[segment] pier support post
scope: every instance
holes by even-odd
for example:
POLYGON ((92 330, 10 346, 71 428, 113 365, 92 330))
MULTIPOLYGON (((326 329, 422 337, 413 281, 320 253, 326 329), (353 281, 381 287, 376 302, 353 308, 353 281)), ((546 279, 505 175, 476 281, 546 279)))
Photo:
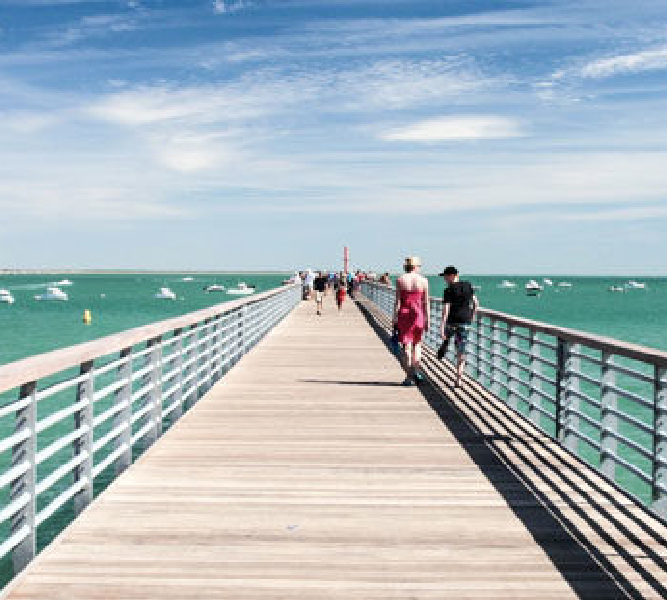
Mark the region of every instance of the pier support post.
POLYGON ((11 519, 11 537, 19 536, 23 539, 13 548, 12 555, 14 573, 20 573, 34 557, 36 552, 36 423, 36 382, 32 381, 21 386, 19 393, 19 400, 26 400, 28 404, 16 412, 16 432, 28 431, 30 437, 12 447, 12 468, 17 467, 25 463, 26 471, 10 483, 10 504, 21 501, 22 507, 14 513, 11 519))
POLYGON ((132 347, 124 348, 120 353, 120 358, 126 360, 118 367, 117 374, 117 378, 125 383, 116 393, 116 402, 124 406, 115 417, 113 427, 118 427, 122 426, 123 428, 115 443, 116 448, 123 448, 122 452, 115 463, 116 476, 120 474, 132 464, 132 394, 133 390, 132 373, 132 347))
POLYGON ((653 495, 652 509, 663 518, 667 518, 667 368, 655 367, 654 376, 654 429, 653 452, 653 483, 652 487, 653 495))
POLYGON ((80 374, 87 377, 77 385, 76 403, 85 403, 74 415, 74 423, 75 429, 82 429, 81 435, 73 442, 74 455, 82 458, 81 462, 74 470, 74 482, 81 482, 83 487, 73 498, 74 511, 78 516, 93 500, 93 478, 92 474, 93 456, 93 428, 94 364, 92 360, 82 364, 80 368, 80 374))
POLYGON ((616 379, 615 372, 612 367, 612 355, 608 352, 602 351, 601 380, 601 442, 600 465, 601 471, 613 481, 616 474, 617 439, 615 435, 618 431, 618 418, 615 413, 618 401, 617 396, 613 389, 616 379))

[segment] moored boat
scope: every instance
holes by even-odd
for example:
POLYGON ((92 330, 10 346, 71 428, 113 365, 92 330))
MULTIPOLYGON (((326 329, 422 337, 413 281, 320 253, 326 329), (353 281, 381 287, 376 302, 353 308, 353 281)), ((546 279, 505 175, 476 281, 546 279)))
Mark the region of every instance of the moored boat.
POLYGON ((66 301, 69 299, 67 294, 61 290, 57 287, 53 286, 49 286, 43 294, 38 295, 34 296, 34 300, 45 301, 66 301))
POLYGON ((11 304, 12 304, 16 301, 15 300, 10 291, 5 289, 0 289, 0 303, 11 304))
POLYGON ((167 287, 162 287, 159 292, 154 295, 154 299, 162 299, 175 300, 176 296, 174 292, 167 287))
POLYGON ((236 288, 231 288, 227 290, 227 294, 234 295, 249 295, 255 292, 255 285, 249 285, 244 282, 239 282, 236 288))

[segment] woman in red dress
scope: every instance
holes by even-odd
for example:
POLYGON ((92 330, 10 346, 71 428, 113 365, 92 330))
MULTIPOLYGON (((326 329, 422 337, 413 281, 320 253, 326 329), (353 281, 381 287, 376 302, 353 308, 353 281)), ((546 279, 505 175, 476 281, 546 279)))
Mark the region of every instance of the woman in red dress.
POLYGON ((396 296, 394 308, 393 324, 397 327, 399 334, 399 342, 403 345, 405 350, 402 363, 407 376, 402 385, 409 386, 424 379, 420 370, 421 348, 421 341, 424 330, 428 329, 430 317, 429 307, 428 280, 420 274, 421 262, 419 258, 413 256, 405 259, 404 268, 405 273, 396 281, 396 296))

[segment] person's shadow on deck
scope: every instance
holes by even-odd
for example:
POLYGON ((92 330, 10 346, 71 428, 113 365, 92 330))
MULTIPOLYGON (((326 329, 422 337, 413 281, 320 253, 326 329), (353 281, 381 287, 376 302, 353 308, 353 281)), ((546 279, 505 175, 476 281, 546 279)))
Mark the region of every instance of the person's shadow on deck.
MULTIPOLYGON (((639 575, 645 583, 662 597, 667 598, 667 587, 641 564, 640 560, 651 559, 657 567, 667 573, 667 561, 652 548, 643 543, 611 510, 620 514, 664 546, 667 541, 651 529, 621 502, 595 482, 583 465, 577 476, 590 485, 609 505, 604 505, 595 497, 565 475, 561 477, 606 520, 642 548, 645 556, 637 557, 605 531, 603 526, 586 514, 575 499, 563 493, 549 477, 549 473, 558 471, 560 458, 548 451, 547 435, 536 434, 524 425, 520 416, 513 417, 512 424, 522 431, 522 435, 507 435, 502 429, 499 417, 463 389, 456 390, 456 402, 465 406, 492 434, 482 432, 448 396, 440 386, 450 384, 453 379, 453 368, 444 368, 450 372, 442 376, 430 374, 430 382, 419 387, 420 392, 441 421, 496 490, 577 595, 584 600, 593 600, 646 597, 608 557, 620 558, 639 575), (612 546, 606 551, 600 550, 578 531, 576 524, 531 480, 517 476, 509 466, 518 460, 530 469, 541 484, 560 494, 559 500, 586 522, 606 545, 612 546), (517 458, 507 456, 505 448, 509 448, 517 458), (547 452, 539 455, 531 445, 547 452)), ((361 300, 356 303, 369 324, 390 351, 388 330, 377 321, 361 300)))
POLYGON ((297 380, 303 383, 315 383, 337 385, 363 386, 380 387, 400 387, 403 385, 399 382, 375 381, 361 381, 339 380, 330 380, 310 379, 306 378, 297 380))

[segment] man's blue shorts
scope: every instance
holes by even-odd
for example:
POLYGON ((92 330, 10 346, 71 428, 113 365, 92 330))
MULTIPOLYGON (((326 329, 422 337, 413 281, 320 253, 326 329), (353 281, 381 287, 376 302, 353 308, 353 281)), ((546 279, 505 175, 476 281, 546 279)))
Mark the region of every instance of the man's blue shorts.
POLYGON ((469 324, 448 324, 445 330, 446 340, 448 341, 454 336, 455 345, 456 349, 459 354, 465 354, 466 350, 466 346, 468 339, 471 327, 469 324))

